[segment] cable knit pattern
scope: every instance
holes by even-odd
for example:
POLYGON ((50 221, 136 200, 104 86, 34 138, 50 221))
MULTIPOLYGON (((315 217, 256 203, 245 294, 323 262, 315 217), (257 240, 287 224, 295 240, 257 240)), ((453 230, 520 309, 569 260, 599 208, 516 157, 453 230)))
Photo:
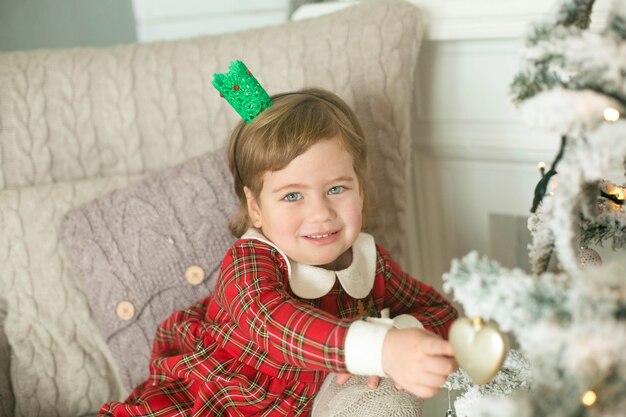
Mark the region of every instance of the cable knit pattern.
POLYGON ((409 170, 411 113, 415 91, 414 74, 420 37, 420 23, 415 7, 407 3, 392 0, 369 3, 315 19, 232 34, 169 42, 130 45, 99 49, 49 50, 0 54, 0 157, 0 185, 9 188, 105 176, 154 172, 223 145, 238 116, 221 100, 210 84, 212 73, 225 71, 231 59, 241 59, 251 68, 270 94, 310 86, 318 86, 334 90, 353 107, 368 134, 377 200, 381 208, 372 222, 372 231, 396 257, 400 257, 404 240, 401 224, 406 212, 406 180, 409 170), (401 233, 375 233, 383 230, 397 230, 401 233))
POLYGON ((225 252, 236 241, 228 229, 228 219, 237 206, 230 173, 225 160, 225 150, 193 159, 150 178, 105 196, 69 213, 63 225, 62 240, 69 250, 75 271, 89 299, 93 311, 120 369, 125 388, 129 390, 145 380, 148 374, 149 359, 153 340, 158 325, 173 312, 187 307, 211 293, 225 252), (131 302, 135 311, 130 319, 124 320, 117 316, 116 308, 120 302, 131 302), (203 275, 201 282, 188 283, 186 272, 192 267, 203 275))
POLYGON ((7 416, 75 416, 97 409, 100 404, 108 399, 120 397, 123 393, 114 361, 91 315, 87 299, 68 270, 67 258, 60 246, 57 230, 63 216, 70 209, 112 189, 126 186, 129 181, 125 176, 106 179, 45 185, 17 190, 4 190, 0 195, 0 275, 7 312, 4 328, 11 350, 11 379, 15 400, 15 410, 8 411, 7 416))
MULTIPOLYGON (((410 165, 411 119, 416 91, 415 72, 422 25, 416 7, 402 0, 381 0, 364 3, 327 16, 271 27, 218 36, 113 47, 0 53, 0 285, 0 313, 6 305, 4 324, 8 346, 0 344, 0 370, 11 367, 11 382, 4 371, 0 376, 0 397, 15 395, 15 410, 11 413, 11 401, 2 401, 0 416, 71 416, 96 409, 98 402, 118 398, 122 381, 132 381, 132 371, 121 375, 114 368, 111 352, 99 335, 95 319, 109 332, 109 344, 125 332, 107 325, 92 297, 95 318, 90 314, 87 300, 71 274, 57 240, 62 215, 78 205, 129 183, 129 179, 156 173, 222 147, 239 117, 209 84, 213 73, 226 71, 230 60, 240 59, 248 65, 270 94, 314 86, 333 90, 353 107, 363 125, 371 150, 372 191, 377 200, 368 231, 398 259, 402 259, 406 236, 407 192, 410 165)), ((143 326, 141 314, 132 325, 143 326)))

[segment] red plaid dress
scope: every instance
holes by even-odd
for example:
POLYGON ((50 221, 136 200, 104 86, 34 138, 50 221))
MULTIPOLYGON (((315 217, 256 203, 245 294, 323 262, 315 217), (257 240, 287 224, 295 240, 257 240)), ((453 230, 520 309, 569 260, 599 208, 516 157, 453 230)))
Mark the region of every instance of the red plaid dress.
POLYGON ((155 337, 148 380, 136 388, 124 403, 115 402, 104 405, 100 411, 103 416, 302 416, 309 415, 315 395, 329 372, 346 372, 344 343, 350 324, 366 310, 389 308, 392 317, 402 314, 412 314, 428 329, 445 337, 449 326, 456 315, 454 308, 432 288, 410 277, 400 269, 383 248, 376 246, 376 270, 373 288, 366 299, 357 300, 349 296, 338 283, 323 297, 311 300, 299 298, 290 289, 286 261, 274 247, 259 241, 242 239, 233 245, 226 254, 214 292, 208 297, 184 311, 176 312, 161 324, 155 337))

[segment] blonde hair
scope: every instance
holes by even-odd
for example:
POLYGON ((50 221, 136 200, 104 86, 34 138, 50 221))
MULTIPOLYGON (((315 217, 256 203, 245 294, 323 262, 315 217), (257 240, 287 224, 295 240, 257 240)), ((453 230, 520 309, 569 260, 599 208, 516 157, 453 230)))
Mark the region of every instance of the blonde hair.
POLYGON ((279 94, 272 97, 273 105, 261 113, 250 123, 246 124, 242 121, 237 125, 230 137, 227 152, 230 171, 233 176, 235 192, 239 200, 238 212, 231 218, 229 226, 234 236, 239 237, 252 225, 248 213, 244 186, 248 187, 254 196, 258 198, 263 186, 262 178, 265 172, 284 169, 293 159, 305 152, 313 145, 325 139, 337 137, 353 158, 353 164, 364 199, 363 220, 364 225, 367 217, 367 194, 366 190, 367 150, 364 134, 355 114, 343 100, 333 93, 320 89, 307 89, 295 92, 279 94))

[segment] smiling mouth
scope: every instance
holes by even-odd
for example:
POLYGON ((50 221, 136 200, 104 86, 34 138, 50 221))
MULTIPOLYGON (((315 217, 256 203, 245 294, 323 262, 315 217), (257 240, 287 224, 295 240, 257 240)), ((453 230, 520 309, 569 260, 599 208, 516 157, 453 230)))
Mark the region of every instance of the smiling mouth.
POLYGON ((333 232, 323 234, 309 235, 308 235, 305 237, 312 239, 321 239, 334 235, 338 233, 337 231, 333 232))

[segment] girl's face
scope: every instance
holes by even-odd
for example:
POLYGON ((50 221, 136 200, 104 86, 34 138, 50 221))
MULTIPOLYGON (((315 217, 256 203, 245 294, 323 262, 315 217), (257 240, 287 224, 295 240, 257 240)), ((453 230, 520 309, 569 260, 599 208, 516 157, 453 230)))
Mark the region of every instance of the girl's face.
POLYGON ((362 221, 363 198, 359 182, 353 167, 353 159, 349 152, 345 150, 338 138, 333 137, 316 143, 305 152, 290 162, 284 169, 266 172, 263 176, 263 186, 259 196, 255 198, 249 189, 245 188, 248 205, 248 212, 254 227, 260 229, 265 236, 276 245, 293 261, 310 265, 315 265, 337 270, 347 268, 351 262, 351 254, 349 250, 361 231, 362 221))

